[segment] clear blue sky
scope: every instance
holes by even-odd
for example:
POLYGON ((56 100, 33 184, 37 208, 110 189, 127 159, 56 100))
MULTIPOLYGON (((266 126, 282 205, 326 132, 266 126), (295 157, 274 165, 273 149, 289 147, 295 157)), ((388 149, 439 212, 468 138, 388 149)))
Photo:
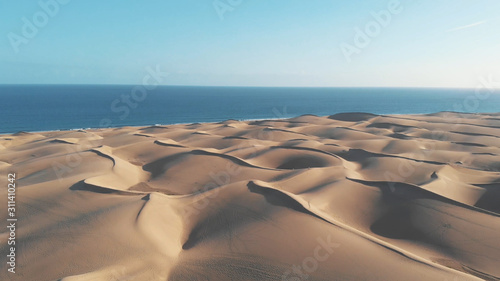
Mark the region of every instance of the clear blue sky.
POLYGON ((389 0, 219 0, 223 3, 240 3, 219 17, 212 0, 147 0, 141 1, 105 0, 72 0, 51 14, 43 27, 43 10, 37 1, 14 1, 0 0, 0 84, 68 83, 87 84, 138 84, 146 74, 145 68, 159 65, 161 70, 171 73, 163 84, 178 85, 292 86, 342 86, 365 87, 372 86, 413 87, 476 87, 479 77, 493 74, 500 78, 500 0, 401 0, 402 12, 391 15, 391 22, 379 31, 375 29, 369 45, 359 48, 354 44, 355 28, 364 29, 374 19, 371 13, 388 9, 389 0), (25 33, 33 38, 23 36, 23 16, 32 24, 38 14, 38 32, 25 33), (359 52, 346 59, 341 47, 343 43, 357 48, 359 52))

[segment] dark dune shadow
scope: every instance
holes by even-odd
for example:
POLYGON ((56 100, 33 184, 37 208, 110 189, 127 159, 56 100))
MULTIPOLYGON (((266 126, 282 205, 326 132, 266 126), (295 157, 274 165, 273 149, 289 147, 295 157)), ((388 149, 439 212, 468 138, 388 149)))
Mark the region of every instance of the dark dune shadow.
POLYGON ((285 159, 282 164, 277 167, 277 169, 286 169, 290 170, 295 169, 304 169, 318 167, 324 167, 328 166, 328 161, 325 160, 320 157, 308 155, 300 155, 298 156, 292 156, 285 159))
POLYGON ((162 146, 170 147, 185 148, 185 146, 174 144, 169 144, 161 142, 162 141, 155 140, 154 143, 155 144, 162 146))
POLYGON ((305 208, 299 203, 295 200, 284 193, 276 190, 258 185, 251 181, 246 185, 251 192, 263 195, 267 202, 272 205, 291 209, 295 211, 303 213, 317 218, 331 224, 329 221, 313 213, 305 208))
POLYGON ((379 116, 374 114, 368 113, 357 112, 353 112, 351 113, 340 113, 329 116, 328 118, 334 120, 340 121, 355 122, 366 121, 373 118, 379 116))
POLYGON ((421 240, 425 236, 419 230, 412 225, 411 213, 410 209, 404 206, 399 206, 394 208, 388 212, 372 224, 370 228, 375 234, 385 237, 393 239, 402 239, 417 240, 421 240))
POLYGON ((468 146, 477 147, 488 147, 485 145, 477 143, 461 142, 452 142, 452 143, 460 145, 468 146))
POLYGON ((71 186, 69 189, 73 191, 88 191, 96 193, 107 194, 115 193, 116 191, 106 188, 93 185, 87 184, 82 180, 83 181, 80 181, 71 186))
POLYGON ((481 184, 475 185, 482 188, 484 188, 487 190, 476 203, 475 206, 479 208, 483 209, 496 213, 500 215, 500 183, 492 183, 490 184, 481 184))
POLYGON ((389 129, 393 130, 393 132, 398 133, 406 131, 410 129, 414 129, 418 127, 413 126, 401 125, 402 124, 392 123, 386 123, 380 122, 382 123, 373 123, 368 125, 367 128, 389 129))

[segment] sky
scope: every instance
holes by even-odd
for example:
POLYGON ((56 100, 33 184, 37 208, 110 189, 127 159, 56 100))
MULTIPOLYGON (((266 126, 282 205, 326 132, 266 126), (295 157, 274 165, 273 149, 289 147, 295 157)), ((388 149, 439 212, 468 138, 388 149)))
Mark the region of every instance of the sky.
POLYGON ((0 0, 0 84, 139 84, 148 73, 146 69, 156 69, 169 74, 160 83, 167 85, 324 87, 434 87, 475 88, 483 77, 500 77, 500 0, 350 0, 148 0, 141 1, 107 0, 62 0, 16 1, 0 0))

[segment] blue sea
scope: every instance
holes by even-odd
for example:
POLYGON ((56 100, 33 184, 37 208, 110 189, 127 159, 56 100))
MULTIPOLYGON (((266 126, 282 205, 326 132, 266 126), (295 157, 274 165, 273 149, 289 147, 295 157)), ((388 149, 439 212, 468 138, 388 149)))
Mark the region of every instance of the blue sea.
POLYGON ((151 89, 127 85, 0 85, 0 133, 12 133, 20 131, 40 131, 129 126, 223 121, 229 119, 244 120, 286 118, 309 114, 324 116, 344 112, 367 112, 377 114, 408 114, 431 113, 443 111, 478 112, 500 112, 500 92, 491 94, 484 88, 478 96, 473 89, 362 88, 269 88, 247 87, 205 87, 161 86, 151 89))

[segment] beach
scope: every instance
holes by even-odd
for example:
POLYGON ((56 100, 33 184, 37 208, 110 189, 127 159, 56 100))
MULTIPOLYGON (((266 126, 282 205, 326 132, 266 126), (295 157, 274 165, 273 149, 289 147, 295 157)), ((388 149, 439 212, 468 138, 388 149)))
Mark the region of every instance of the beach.
POLYGON ((500 280, 500 113, 466 114, 450 112, 420 115, 378 115, 367 113, 341 113, 329 116, 305 115, 289 119, 246 121, 229 120, 221 122, 64 131, 28 132, 0 135, 0 197, 2 206, 7 206, 9 198, 9 174, 15 174, 15 217, 2 210, 0 219, 4 224, 15 223, 15 245, 8 244, 13 232, 4 227, 0 234, 0 248, 4 258, 15 249, 15 274, 8 273, 9 263, 0 262, 0 280, 74 281, 87 280, 350 280, 418 281, 500 280))

